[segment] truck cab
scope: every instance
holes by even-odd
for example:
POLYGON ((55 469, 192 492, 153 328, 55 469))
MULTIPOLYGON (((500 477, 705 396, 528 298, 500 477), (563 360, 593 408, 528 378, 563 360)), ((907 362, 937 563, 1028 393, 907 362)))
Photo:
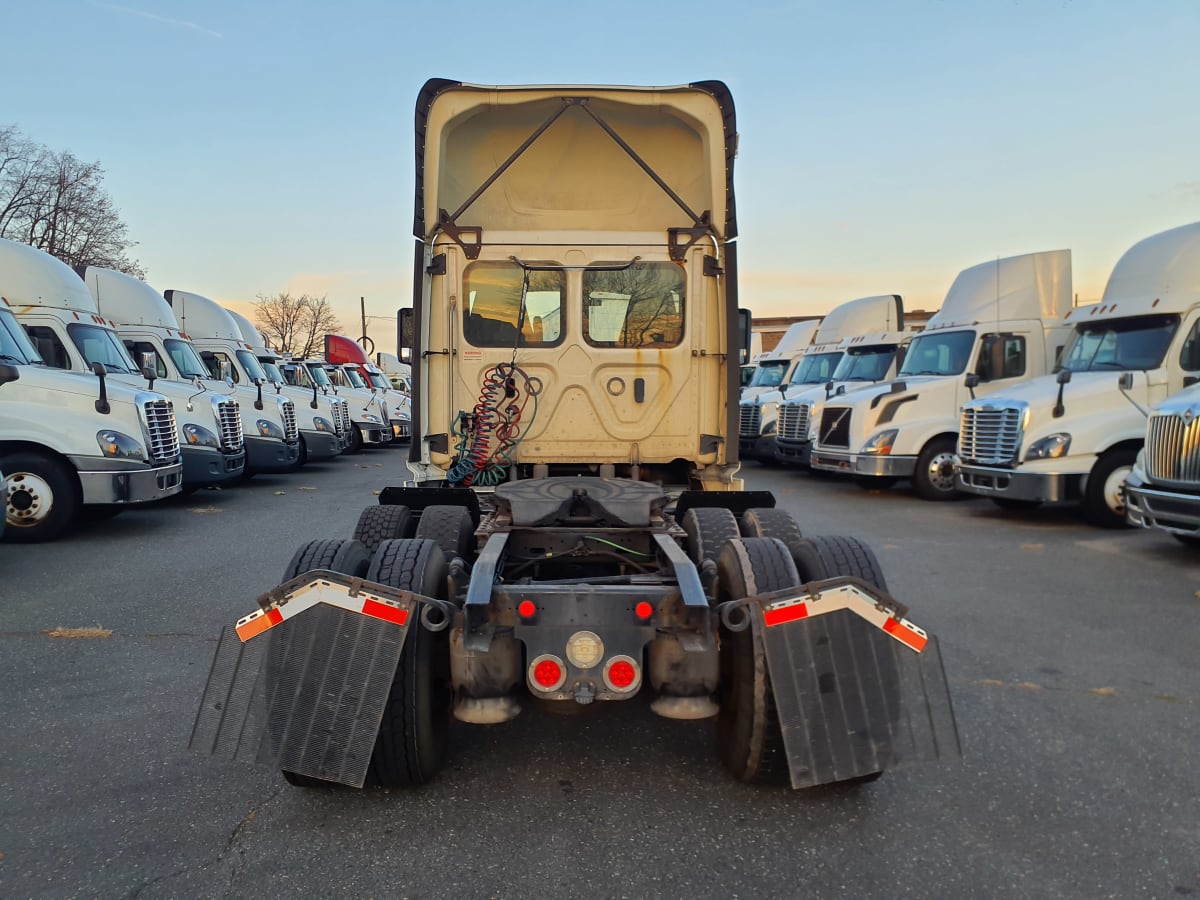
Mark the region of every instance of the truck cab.
POLYGON ((12 278, 19 270, 0 267, 0 365, 5 383, 0 386, 0 471, 4 472, 5 541, 22 543, 55 540, 80 523, 87 511, 107 514, 128 506, 162 499, 180 493, 182 468, 177 426, 170 402, 161 394, 110 381, 102 365, 87 375, 47 367, 11 310, 12 305, 24 305, 28 291, 53 291, 56 282, 12 278))
POLYGON ((291 383, 295 381, 314 385, 327 394, 345 400, 351 421, 349 453, 360 452, 364 447, 382 447, 390 443, 392 435, 386 403, 373 390, 356 388, 335 366, 328 366, 323 359, 287 359, 282 367, 285 378, 291 383))
POLYGON ((345 447, 349 423, 341 424, 344 401, 335 402, 304 390, 285 388, 282 379, 274 381, 262 367, 256 349, 243 339, 239 325, 227 311, 210 298, 191 292, 171 289, 163 292, 182 329, 190 338, 212 376, 217 377, 227 374, 235 384, 254 385, 256 381, 272 384, 276 392, 292 399, 297 413, 301 463, 337 457, 345 447))
POLYGON ((1145 439, 1147 411, 1200 377, 1200 222, 1148 237, 1130 248, 1115 265, 1100 303, 1072 310, 1062 320, 1071 331, 1056 371, 964 404, 958 446, 960 489, 989 498, 1007 508, 1027 508, 1045 504, 1078 504, 1086 521, 1099 527, 1116 528, 1126 525, 1124 482, 1145 439))
POLYGON ((940 309, 912 341, 895 379, 827 401, 822 407, 810 456, 812 469, 852 475, 865 487, 885 487, 902 478, 911 479, 914 493, 926 500, 949 500, 959 495, 954 466, 961 405, 972 397, 986 395, 1051 370, 1068 332, 1061 320, 1072 304, 1070 250, 1057 250, 1006 258, 972 266, 958 275, 940 309))
POLYGON ((1153 409, 1146 422, 1144 445, 1125 481, 1124 488, 1127 521, 1130 525, 1163 530, 1185 545, 1192 547, 1200 546, 1200 382, 1193 382, 1190 386, 1168 398, 1153 409))
POLYGON ((209 485, 229 482, 241 475, 245 464, 241 412, 237 400, 225 393, 210 393, 167 381, 150 383, 128 354, 112 321, 101 315, 98 306, 79 275, 58 260, 31 247, 5 240, 0 246, 0 265, 16 279, 24 277, 42 284, 46 289, 29 293, 10 306, 47 366, 77 373, 90 373, 97 362, 105 366, 110 384, 124 384, 135 389, 154 389, 173 403, 178 426, 183 465, 183 488, 193 490, 209 485))
POLYGON ((900 295, 881 295, 853 300, 839 305, 821 320, 810 344, 793 367, 786 380, 775 389, 749 396, 744 390, 739 403, 739 441, 741 456, 773 465, 777 460, 775 449, 780 403, 789 397, 808 392, 816 386, 828 384, 846 352, 841 344, 846 337, 871 330, 903 327, 903 303, 900 295))
POLYGON ((820 323, 819 318, 791 323, 775 347, 752 357, 752 372, 746 377, 739 372, 739 403, 750 403, 762 394, 778 390, 789 381, 800 360, 812 345, 820 323))
POLYGON ((187 334, 182 331, 171 307, 164 297, 143 281, 113 270, 90 266, 78 270, 102 315, 113 322, 129 354, 152 371, 161 381, 184 383, 199 391, 207 391, 215 395, 230 393, 238 400, 241 410, 247 474, 291 471, 299 466, 300 449, 295 407, 291 399, 263 389, 262 381, 232 385, 214 376, 205 365, 187 334))
POLYGON ((389 382, 380 368, 372 363, 361 346, 356 342, 342 335, 326 334, 325 339, 325 358, 328 363, 335 364, 346 370, 347 376, 353 380, 357 376, 361 383, 353 386, 373 390, 384 402, 388 411, 388 421, 391 426, 394 440, 405 440, 411 437, 411 404, 408 394, 394 388, 389 382))

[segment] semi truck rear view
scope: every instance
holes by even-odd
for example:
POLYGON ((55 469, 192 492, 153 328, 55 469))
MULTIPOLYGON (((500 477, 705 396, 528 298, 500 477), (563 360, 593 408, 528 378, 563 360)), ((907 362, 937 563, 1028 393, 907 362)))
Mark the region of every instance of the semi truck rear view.
POLYGON ((412 486, 383 486, 378 504, 363 510, 353 537, 312 540, 300 546, 279 583, 222 638, 192 735, 193 748, 268 761, 293 784, 412 785, 434 778, 448 754, 448 720, 487 725, 553 704, 585 707, 652 694, 651 709, 668 720, 712 719, 718 754, 733 777, 746 782, 789 780, 793 787, 870 780, 901 763, 957 755, 958 742, 937 644, 890 594, 873 551, 853 536, 808 536, 769 493, 742 491, 737 444, 739 325, 733 168, 737 144, 733 98, 719 81, 668 87, 486 87, 434 79, 418 95, 413 309, 402 313, 402 332, 413 334, 412 486))

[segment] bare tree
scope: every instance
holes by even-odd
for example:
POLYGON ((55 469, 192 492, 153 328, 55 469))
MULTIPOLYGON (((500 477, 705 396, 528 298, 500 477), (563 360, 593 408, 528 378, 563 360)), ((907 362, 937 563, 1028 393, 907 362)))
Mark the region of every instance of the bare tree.
POLYGON ((303 358, 316 356, 323 352, 324 335, 341 331, 340 323, 334 314, 326 296, 316 297, 306 294, 295 296, 285 291, 271 296, 259 294, 257 301, 253 302, 255 323, 269 345, 279 352, 303 358))
POLYGON ((103 184, 104 171, 98 162, 86 163, 67 151, 56 153, 24 136, 15 126, 0 127, 0 236, 32 245, 53 255, 73 266, 92 265, 115 269, 142 278, 146 270, 126 252, 136 244, 128 239, 126 226, 103 184))

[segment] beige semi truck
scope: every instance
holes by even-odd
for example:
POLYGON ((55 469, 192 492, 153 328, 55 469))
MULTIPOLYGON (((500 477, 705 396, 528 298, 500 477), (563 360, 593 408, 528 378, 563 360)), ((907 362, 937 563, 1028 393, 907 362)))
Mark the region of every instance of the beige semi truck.
POLYGON ((647 695, 654 712, 668 720, 710 719, 717 753, 733 777, 746 782, 789 780, 794 787, 868 781, 906 761, 958 753, 949 697, 935 642, 889 593, 875 554, 856 537, 810 536, 767 492, 742 490, 737 445, 738 363, 750 333, 738 309, 733 168, 737 139, 732 97, 719 81, 668 87, 495 87, 431 80, 418 96, 413 309, 401 311, 415 375, 409 482, 380 487, 379 504, 364 509, 353 536, 305 542, 259 602, 221 641, 193 733, 193 747, 268 760, 294 784, 412 785, 434 778, 448 754, 448 720, 485 725, 551 707, 587 710, 647 695))

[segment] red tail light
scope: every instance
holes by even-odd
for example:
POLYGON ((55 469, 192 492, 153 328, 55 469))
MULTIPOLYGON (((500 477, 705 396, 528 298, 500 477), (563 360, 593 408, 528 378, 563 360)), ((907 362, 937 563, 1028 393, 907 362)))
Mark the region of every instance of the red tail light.
POLYGON ((566 671, 562 660, 555 656, 549 654, 545 654, 534 659, 529 666, 529 678, 532 685, 535 689, 547 693, 555 691, 562 687, 566 679, 566 671))
POLYGON ((519 603, 517 608, 518 614, 522 619, 531 619, 537 614, 537 606, 532 600, 524 600, 519 603))
POLYGON ((630 657, 622 655, 609 659, 605 665, 603 675, 606 685, 616 693, 626 693, 636 690, 640 685, 641 672, 638 663, 630 657))
POLYGON ((654 611, 653 605, 646 601, 640 601, 635 605, 634 612, 636 617, 640 620, 648 620, 652 615, 654 611))

